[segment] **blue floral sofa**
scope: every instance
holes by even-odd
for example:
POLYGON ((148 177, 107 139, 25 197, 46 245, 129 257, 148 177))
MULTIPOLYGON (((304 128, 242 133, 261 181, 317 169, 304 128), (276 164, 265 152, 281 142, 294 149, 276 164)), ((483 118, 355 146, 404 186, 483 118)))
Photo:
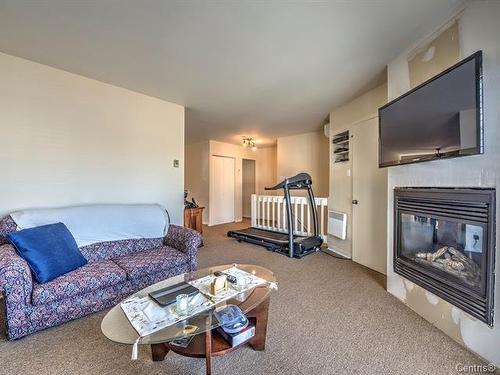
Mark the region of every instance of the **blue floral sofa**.
POLYGON ((9 215, 0 220, 0 291, 5 299, 7 336, 10 340, 20 338, 34 332, 72 320, 106 308, 116 304, 127 296, 147 286, 172 276, 187 272, 195 271, 197 266, 197 251, 201 241, 201 235, 193 230, 170 224, 167 235, 163 238, 145 239, 129 239, 96 243, 81 247, 81 252, 88 261, 86 265, 44 284, 38 284, 32 277, 30 269, 26 261, 17 254, 15 248, 6 241, 5 235, 16 230, 16 224, 9 215))

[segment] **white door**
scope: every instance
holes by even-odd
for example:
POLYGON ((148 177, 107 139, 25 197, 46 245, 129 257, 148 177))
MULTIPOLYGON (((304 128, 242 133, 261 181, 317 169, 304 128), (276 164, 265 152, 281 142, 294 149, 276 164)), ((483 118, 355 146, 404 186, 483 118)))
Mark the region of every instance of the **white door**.
POLYGON ((212 156, 212 163, 213 173, 210 173, 212 181, 212 190, 210 198, 210 207, 211 225, 215 225, 220 224, 234 222, 234 205, 235 175, 235 161, 233 158, 217 156, 212 156))
POLYGON ((352 259, 365 266, 384 274, 386 273, 387 245, 387 168, 378 168, 378 117, 358 123, 353 127, 351 143, 352 147, 352 187, 353 191, 352 218, 352 259))

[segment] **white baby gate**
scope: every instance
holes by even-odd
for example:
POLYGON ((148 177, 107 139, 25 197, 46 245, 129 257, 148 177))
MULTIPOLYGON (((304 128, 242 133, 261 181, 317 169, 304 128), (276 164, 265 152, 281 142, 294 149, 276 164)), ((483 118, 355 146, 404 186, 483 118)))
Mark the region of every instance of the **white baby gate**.
MULTIPOLYGON (((283 196, 262 195, 252 194, 251 201, 251 226, 257 228, 287 233, 288 231, 287 227, 286 204, 285 200, 283 196)), ((312 235, 314 224, 308 198, 304 196, 291 196, 293 233, 297 235, 306 236, 312 235)), ((327 238, 327 231, 328 205, 327 198, 315 198, 318 215, 318 232, 326 243, 327 238)))

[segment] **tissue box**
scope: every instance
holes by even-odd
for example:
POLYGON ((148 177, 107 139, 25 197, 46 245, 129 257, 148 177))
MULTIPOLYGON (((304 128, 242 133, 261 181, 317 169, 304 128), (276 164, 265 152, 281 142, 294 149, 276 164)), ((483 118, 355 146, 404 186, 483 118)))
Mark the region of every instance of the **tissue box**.
POLYGON ((221 336, 233 347, 237 346, 247 341, 255 336, 255 325, 249 325, 239 332, 231 334, 226 332, 220 327, 217 328, 217 333, 221 336))

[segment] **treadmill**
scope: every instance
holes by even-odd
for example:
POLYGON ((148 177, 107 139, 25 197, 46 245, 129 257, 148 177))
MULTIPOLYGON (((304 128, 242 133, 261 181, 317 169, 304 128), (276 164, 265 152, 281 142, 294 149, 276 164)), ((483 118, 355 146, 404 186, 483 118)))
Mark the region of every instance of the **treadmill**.
POLYGON ((300 173, 295 176, 287 178, 283 181, 273 187, 265 188, 265 190, 276 190, 283 189, 285 200, 287 216, 287 225, 288 233, 267 230, 251 227, 240 230, 229 231, 227 235, 238 240, 262 246, 269 250, 281 253, 290 257, 300 258, 311 253, 318 251, 323 243, 323 239, 318 235, 318 219, 317 210, 312 189, 312 180, 310 175, 306 173, 300 173), (314 231, 312 236, 301 236, 293 234, 293 218, 290 194, 290 190, 308 190, 309 206, 312 211, 314 231))

